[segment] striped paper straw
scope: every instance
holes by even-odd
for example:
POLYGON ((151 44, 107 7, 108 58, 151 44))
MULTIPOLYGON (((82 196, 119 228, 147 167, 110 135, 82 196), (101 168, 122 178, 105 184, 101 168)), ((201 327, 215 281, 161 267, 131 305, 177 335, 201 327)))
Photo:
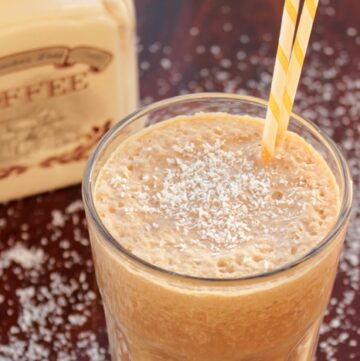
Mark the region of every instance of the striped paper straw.
POLYGON ((280 126, 282 114, 281 110, 282 106, 287 72, 288 72, 290 57, 294 36, 298 12, 299 6, 299 0, 285 0, 277 52, 268 106, 264 128, 262 142, 262 158, 266 161, 270 160, 274 153, 278 130, 280 126))
POLYGON ((276 145, 280 145, 284 138, 288 125, 299 82, 304 60, 310 37, 319 1, 320 0, 305 0, 296 36, 292 53, 286 78, 285 88, 283 100, 283 105, 281 109, 282 113, 280 126, 279 127, 276 141, 276 145))

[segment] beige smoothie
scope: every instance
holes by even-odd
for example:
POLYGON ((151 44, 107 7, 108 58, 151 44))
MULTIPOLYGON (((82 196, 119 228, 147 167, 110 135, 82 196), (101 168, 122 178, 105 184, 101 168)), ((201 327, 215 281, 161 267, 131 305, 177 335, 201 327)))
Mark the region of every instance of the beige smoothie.
POLYGON ((323 240, 336 221, 340 205, 339 189, 332 172, 320 154, 299 135, 288 131, 284 143, 271 163, 265 164, 259 159, 263 119, 220 113, 199 113, 191 116, 180 116, 150 127, 126 139, 113 150, 99 172, 94 189, 95 208, 103 224, 125 252, 120 252, 102 239, 95 227, 89 226, 98 281, 104 302, 113 360, 118 361, 307 361, 311 360, 320 322, 331 291, 344 234, 340 235, 326 250, 282 272, 270 275, 274 271, 302 258, 323 240), (267 273, 266 280, 254 276, 267 273))

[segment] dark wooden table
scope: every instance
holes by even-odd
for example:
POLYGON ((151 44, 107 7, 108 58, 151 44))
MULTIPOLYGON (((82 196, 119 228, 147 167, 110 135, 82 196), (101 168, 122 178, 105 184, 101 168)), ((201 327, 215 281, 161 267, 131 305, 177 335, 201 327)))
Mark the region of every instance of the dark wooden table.
MULTIPOLYGON (((109 360, 104 318, 95 280, 79 185, 0 206, 0 361, 69 360, 85 360, 96 361, 109 360)), ((138 20, 141 96, 143 104, 179 94, 202 91, 219 91, 243 93, 266 98, 269 91, 283 0, 137 0, 138 20)), ((321 126, 340 144, 350 162, 356 187, 360 180, 360 81, 359 77, 360 49, 360 0, 321 0, 319 11, 295 107, 297 111, 321 126)), ((322 329, 317 357, 319 361, 337 361, 360 360, 360 227, 359 192, 355 192, 355 208, 334 290, 322 329)))

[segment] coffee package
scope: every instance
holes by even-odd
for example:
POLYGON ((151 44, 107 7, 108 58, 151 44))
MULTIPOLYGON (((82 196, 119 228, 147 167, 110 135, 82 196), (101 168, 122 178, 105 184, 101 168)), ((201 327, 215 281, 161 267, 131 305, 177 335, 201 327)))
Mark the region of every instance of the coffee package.
POLYGON ((135 41, 135 14, 132 0, 1 0, 0 5, 0 195, 0 201, 6 201, 62 187, 80 182, 86 161, 92 148, 113 123, 136 108, 138 97, 138 86, 135 41))

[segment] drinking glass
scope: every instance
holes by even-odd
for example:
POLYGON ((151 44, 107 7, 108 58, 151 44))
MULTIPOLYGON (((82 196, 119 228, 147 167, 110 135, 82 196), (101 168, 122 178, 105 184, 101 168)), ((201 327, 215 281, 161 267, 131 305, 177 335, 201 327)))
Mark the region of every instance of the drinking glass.
POLYGON ((352 187, 351 176, 346 162, 336 145, 314 124, 295 114, 290 117, 289 129, 305 138, 323 157, 334 174, 340 190, 340 209, 336 222, 324 239, 319 239, 318 245, 298 260, 286 264, 270 272, 238 278, 206 278, 187 276, 162 269, 139 258, 127 250, 112 236, 99 217, 94 199, 94 191, 100 170, 116 147, 130 136, 155 123, 161 122, 178 115, 191 115, 200 112, 219 112, 265 118, 267 103, 260 99, 244 96, 214 93, 181 96, 161 101, 141 109, 120 121, 106 134, 97 146, 89 160, 83 181, 83 194, 98 285, 103 301, 112 357, 113 361, 313 361, 318 338, 319 329, 331 292, 348 223, 352 200, 352 187))

